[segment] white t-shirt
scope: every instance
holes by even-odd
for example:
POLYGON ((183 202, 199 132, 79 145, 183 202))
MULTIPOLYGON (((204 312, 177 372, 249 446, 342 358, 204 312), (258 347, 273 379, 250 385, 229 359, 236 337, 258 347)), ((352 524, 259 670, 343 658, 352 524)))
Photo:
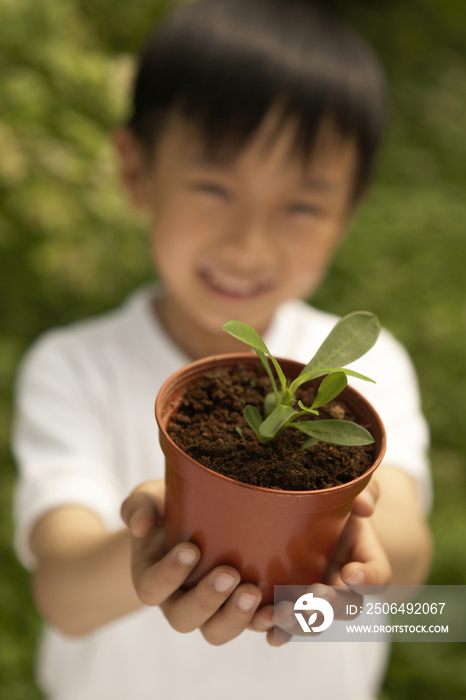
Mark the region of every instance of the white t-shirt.
MULTIPOLYGON (((154 400, 164 380, 189 360, 168 337, 152 311, 151 300, 159 291, 148 285, 134 292, 121 307, 101 316, 47 332, 35 343, 24 360, 18 381, 14 450, 21 471, 15 499, 16 545, 17 556, 26 567, 33 570, 35 561, 27 543, 32 526, 48 509, 67 504, 81 505, 96 512, 111 532, 122 528, 119 511, 122 501, 142 481, 164 478, 164 465, 154 414, 154 400)), ((378 689, 386 667, 388 648, 384 643, 332 643, 288 644, 278 649, 269 647, 263 634, 247 631, 221 648, 209 645, 198 630, 183 636, 171 628, 158 608, 145 607, 80 638, 72 638, 46 626, 40 645, 37 667, 37 683, 50 700, 245 700, 371 700, 378 689)), ((430 476, 426 457, 428 434, 420 409, 415 373, 404 348, 385 330, 374 348, 361 360, 351 366, 378 381, 375 386, 355 379, 351 383, 373 403, 385 423, 388 440, 386 463, 409 472, 417 479, 424 508, 429 509, 431 497, 430 476)), ((297 300, 281 305, 264 340, 275 355, 307 362, 338 319, 297 300)))

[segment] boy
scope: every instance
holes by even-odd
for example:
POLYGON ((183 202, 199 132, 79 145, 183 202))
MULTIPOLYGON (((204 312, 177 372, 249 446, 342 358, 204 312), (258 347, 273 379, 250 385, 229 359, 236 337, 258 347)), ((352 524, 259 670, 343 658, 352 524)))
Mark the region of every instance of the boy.
MULTIPOLYGON (((193 543, 183 543, 166 553, 163 538, 163 464, 153 417, 153 401, 163 380, 192 358, 239 349, 236 342, 220 330, 223 322, 234 317, 256 327, 274 353, 307 361, 337 320, 299 301, 311 295, 321 280, 367 186, 384 121, 384 89, 375 59, 360 39, 301 0, 203 0, 180 9, 160 26, 145 50, 135 88, 133 117, 115 136, 124 182, 134 205, 150 215, 152 256, 164 285, 137 290, 120 310, 44 335, 26 359, 19 379, 15 450, 22 472, 16 500, 17 550, 24 564, 32 569, 35 601, 49 625, 41 645, 39 685, 52 700, 185 700, 274 700, 370 700, 377 692, 387 658, 383 644, 288 644, 287 620, 274 630, 271 605, 260 609, 260 591, 229 566, 217 566, 189 593, 179 588, 202 554, 193 543)), ((420 413, 414 374, 403 350, 386 331, 364 362, 364 371, 378 380, 377 388, 359 387, 380 411, 389 435, 387 462, 357 502, 328 570, 326 582, 352 585, 422 582, 429 564, 430 542, 424 514, 429 498, 425 424, 420 413), (405 399, 392 396, 391 385, 402 381, 405 399), (381 363, 392 365, 389 380, 380 371, 381 363)))

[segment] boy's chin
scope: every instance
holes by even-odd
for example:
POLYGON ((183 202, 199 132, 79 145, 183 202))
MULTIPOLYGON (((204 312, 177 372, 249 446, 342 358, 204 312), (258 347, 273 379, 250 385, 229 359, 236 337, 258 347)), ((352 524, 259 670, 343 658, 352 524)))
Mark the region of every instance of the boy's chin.
POLYGON ((218 309, 209 313, 206 308, 199 318, 200 324, 206 332, 212 335, 224 335, 222 328, 223 324, 230 320, 235 320, 244 322, 251 326, 260 333, 264 333, 267 329, 271 322, 277 307, 280 304, 267 305, 260 308, 255 308, 255 304, 249 302, 242 304, 230 304, 228 308, 218 309))

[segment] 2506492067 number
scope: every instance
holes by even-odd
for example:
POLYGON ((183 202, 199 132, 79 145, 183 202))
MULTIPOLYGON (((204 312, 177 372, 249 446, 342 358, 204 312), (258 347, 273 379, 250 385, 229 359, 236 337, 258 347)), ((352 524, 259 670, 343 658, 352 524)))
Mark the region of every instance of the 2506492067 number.
POLYGON ((398 614, 396 613, 407 614, 425 615, 434 614, 442 614, 445 603, 429 603, 425 602, 407 603, 376 603, 368 602, 365 612, 368 614, 398 614))

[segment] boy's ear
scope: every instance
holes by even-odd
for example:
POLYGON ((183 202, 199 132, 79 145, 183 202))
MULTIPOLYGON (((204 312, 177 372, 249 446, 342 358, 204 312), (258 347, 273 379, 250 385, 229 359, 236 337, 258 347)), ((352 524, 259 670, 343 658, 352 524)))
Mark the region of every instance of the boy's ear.
POLYGON ((112 139, 119 158, 121 182, 129 195, 133 206, 138 209, 145 209, 148 199, 147 193, 148 183, 148 166, 140 145, 130 130, 125 127, 120 127, 113 132, 112 139))
POLYGON ((342 230, 341 240, 343 241, 348 235, 352 229, 353 223, 362 205, 364 205, 372 192, 372 186, 370 183, 366 183, 359 191, 356 198, 352 200, 348 210, 346 223, 342 230))
POLYGON ((373 186, 372 183, 367 182, 363 186, 358 193, 357 197, 353 204, 353 209, 358 209, 361 205, 365 204, 372 191, 373 186))

